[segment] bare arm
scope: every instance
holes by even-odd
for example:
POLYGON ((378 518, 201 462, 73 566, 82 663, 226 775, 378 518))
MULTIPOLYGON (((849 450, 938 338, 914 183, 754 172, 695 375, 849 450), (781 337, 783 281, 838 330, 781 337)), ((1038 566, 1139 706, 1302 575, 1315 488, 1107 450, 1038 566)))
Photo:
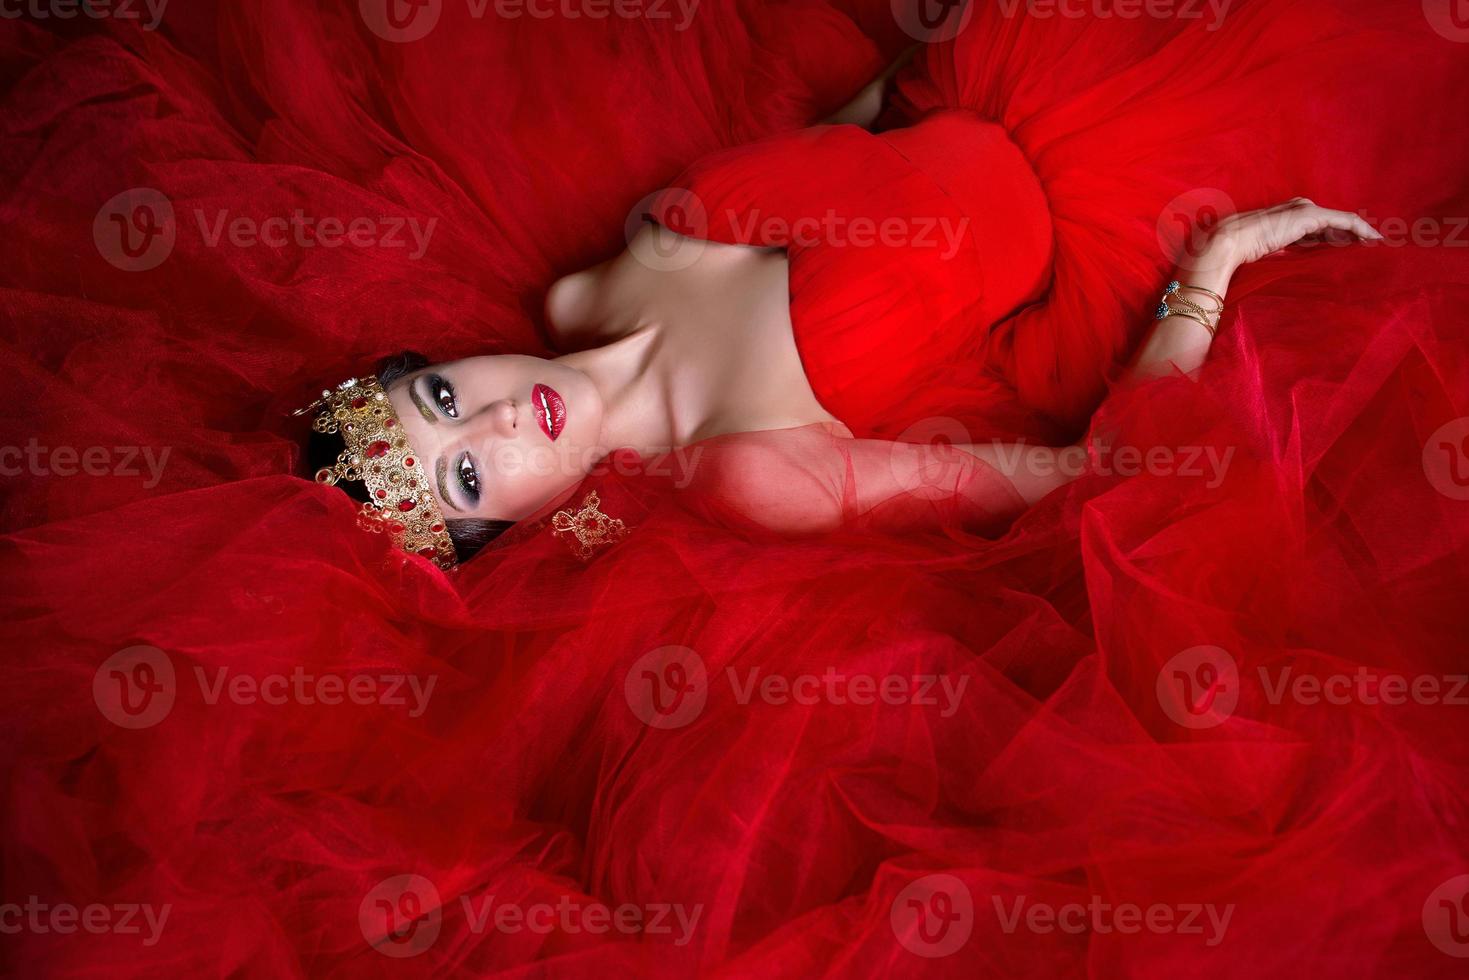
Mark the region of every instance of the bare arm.
MULTIPOLYGON (((936 444, 853 438, 833 434, 827 426, 813 425, 801 428, 741 434, 710 445, 710 458, 699 466, 698 476, 712 480, 710 498, 754 523, 785 533, 807 533, 836 528, 855 517, 881 528, 919 529, 950 521, 976 527, 1012 518, 1088 470, 1085 444, 1057 447, 1020 444, 936 444)), ((1356 215, 1319 208, 1303 198, 1283 206, 1226 218, 1213 231, 1197 260, 1174 273, 1177 281, 1225 296, 1235 270, 1305 238, 1346 235, 1362 240, 1381 237, 1356 215)), ((1180 372, 1192 376, 1207 358, 1213 332, 1201 322, 1176 315, 1157 321, 1130 368, 1128 378, 1137 379, 1180 372)), ((1198 305, 1211 310, 1206 293, 1184 289, 1169 302, 1187 310, 1177 299, 1197 297, 1198 305)))
MULTIPOLYGON (((1210 293, 1225 299, 1236 269, 1304 240, 1340 239, 1374 240, 1383 237, 1356 214, 1322 208, 1303 197, 1276 207, 1237 214, 1222 220, 1212 231, 1198 257, 1174 272, 1174 281, 1181 285, 1177 295, 1209 311, 1217 305, 1210 293)), ((965 449, 1009 478, 1028 506, 1081 474, 1085 459, 1084 446, 1058 447, 991 445, 969 445, 965 449)), ((1193 377, 1206 360, 1215 332, 1204 323, 1184 315, 1172 315, 1156 321, 1125 377, 1131 381, 1179 373, 1193 377)), ((1174 305, 1187 311, 1188 307, 1174 300, 1174 305)))

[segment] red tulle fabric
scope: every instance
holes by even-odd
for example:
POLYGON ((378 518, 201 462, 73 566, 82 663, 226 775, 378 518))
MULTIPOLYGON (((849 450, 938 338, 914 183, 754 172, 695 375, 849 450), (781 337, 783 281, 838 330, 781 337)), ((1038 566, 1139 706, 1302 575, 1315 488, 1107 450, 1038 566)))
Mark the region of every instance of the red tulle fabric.
MULTIPOLYGON (((640 201, 712 152, 743 161, 833 111, 908 41, 885 4, 702 3, 693 19, 483 17, 447 1, 427 37, 399 44, 372 31, 369 3, 175 3, 158 31, 85 18, 0 24, 4 438, 3 566, 4 902, 168 909, 159 931, 8 929, 0 956, 17 975, 729 975, 1460 976, 1469 761, 1465 708, 1446 697, 1321 703, 1277 694, 1279 676, 1451 678, 1466 673, 1462 604, 1469 573, 1469 233, 1469 135, 1456 94, 1469 91, 1469 48, 1434 7, 1391 0, 1233 4, 1216 30, 1194 18, 1041 17, 981 3, 955 40, 927 45, 901 79, 887 125, 958 115, 995 126, 1042 192, 1053 234, 1039 286, 991 282, 1014 256, 989 237, 972 243, 975 280, 931 279, 937 332, 920 335, 898 271, 838 288, 849 252, 795 262, 792 307, 807 368, 871 435, 1072 438, 1086 426, 1111 452, 1018 519, 991 470, 939 471, 969 505, 944 504, 896 467, 820 427, 710 447, 703 461, 613 458, 574 493, 631 530, 584 563, 549 514, 448 576, 356 529, 349 499, 297 476, 303 427, 286 417, 320 387, 408 346, 442 359, 486 351, 547 352, 539 299, 552 278, 615 253, 640 201), (1277 256, 1241 271, 1211 360, 1201 375, 1106 391, 1112 365, 1141 335, 1181 245, 1176 219, 1299 196, 1367 212, 1395 241, 1277 256), (1222 936, 1169 929, 1032 928, 1022 909, 1091 904, 1230 909, 1222 936), (211 229, 295 214, 398 223, 402 246, 236 245, 211 229), (134 187, 157 190, 174 210, 173 249, 154 269, 126 272, 106 238, 109 199, 134 187), (486 928, 485 906, 677 909, 658 929, 486 928), (826 676, 942 680, 926 700, 780 697, 760 683, 826 676), (240 693, 295 677, 414 681, 362 703, 240 693), (829 530, 791 539, 757 520, 783 501, 829 507, 829 530), (1232 671, 1224 705, 1183 699, 1201 646, 1232 671), (120 709, 118 677, 147 680, 143 656, 167 714, 143 719, 120 709), (1022 310, 962 316, 1008 290, 1022 310), (1123 466, 1125 447, 1165 458, 1123 466)), ((961 216, 991 170, 925 142, 902 159, 893 209, 937 190, 961 216)), ((748 169, 765 201, 884 200, 850 171, 748 169)), ((836 136, 877 150, 915 136, 836 136)))

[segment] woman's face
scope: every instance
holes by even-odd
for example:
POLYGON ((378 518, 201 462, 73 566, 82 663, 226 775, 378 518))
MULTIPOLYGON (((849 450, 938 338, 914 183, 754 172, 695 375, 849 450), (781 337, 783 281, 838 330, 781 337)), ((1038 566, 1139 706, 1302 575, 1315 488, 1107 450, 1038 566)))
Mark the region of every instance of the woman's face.
POLYGON ((449 519, 478 518, 516 521, 524 518, 582 479, 603 453, 599 446, 604 407, 599 392, 585 374, 560 362, 528 356, 506 355, 476 357, 433 365, 394 381, 387 393, 412 448, 422 457, 443 515, 449 519))

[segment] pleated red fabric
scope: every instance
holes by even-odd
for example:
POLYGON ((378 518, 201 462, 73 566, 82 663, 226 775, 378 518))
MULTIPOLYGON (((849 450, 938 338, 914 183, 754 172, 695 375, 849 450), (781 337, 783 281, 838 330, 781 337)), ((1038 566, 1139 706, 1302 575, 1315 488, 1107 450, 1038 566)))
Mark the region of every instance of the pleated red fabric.
POLYGON ((0 24, 3 428, 3 861, 0 958, 17 975, 459 976, 656 975, 1459 976, 1469 949, 1464 613, 1469 535, 1469 135, 1456 94, 1469 90, 1469 50, 1447 4, 1234 2, 1220 20, 1117 13, 1110 2, 1044 17, 1038 5, 978 4, 957 36, 922 46, 876 136, 838 127, 799 135, 861 87, 910 36, 885 4, 701 3, 692 17, 477 16, 475 4, 176 3, 154 31, 117 17, 0 24), (922 478, 819 426, 652 460, 618 453, 572 494, 629 529, 582 561, 549 512, 449 575, 355 528, 351 501, 298 475, 302 426, 287 415, 321 388, 407 346, 438 357, 549 350, 539 299, 553 278, 621 249, 625 230, 686 173, 717 225, 762 213, 972 218, 961 264, 817 242, 793 257, 792 310, 807 371, 859 434, 973 440, 1093 436, 1080 477, 1024 513, 985 467, 922 478), (1240 272, 1214 353, 1199 377, 1117 385, 1115 363, 1146 330, 1165 276, 1190 246, 1178 223, 1300 196, 1369 214, 1388 242, 1277 255, 1240 272), (823 532, 791 538, 757 520, 778 503, 831 515, 823 532), (986 199, 1014 207, 1009 237, 986 199), (798 165, 814 140, 830 165, 798 165), (962 507, 929 489, 964 488, 962 507))

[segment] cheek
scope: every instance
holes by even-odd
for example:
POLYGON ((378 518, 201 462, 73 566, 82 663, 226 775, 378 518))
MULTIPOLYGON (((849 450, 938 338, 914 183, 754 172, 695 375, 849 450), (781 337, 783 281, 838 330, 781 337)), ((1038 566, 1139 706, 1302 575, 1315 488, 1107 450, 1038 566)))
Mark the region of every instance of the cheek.
POLYGON ((550 447, 537 447, 537 450, 518 460, 517 464, 498 476, 494 509, 508 519, 519 520, 535 512, 561 492, 581 479, 585 474, 577 470, 582 456, 565 446, 553 451, 550 447))

